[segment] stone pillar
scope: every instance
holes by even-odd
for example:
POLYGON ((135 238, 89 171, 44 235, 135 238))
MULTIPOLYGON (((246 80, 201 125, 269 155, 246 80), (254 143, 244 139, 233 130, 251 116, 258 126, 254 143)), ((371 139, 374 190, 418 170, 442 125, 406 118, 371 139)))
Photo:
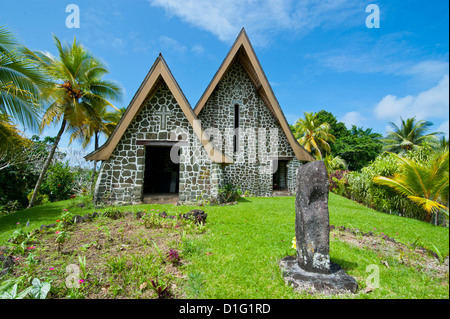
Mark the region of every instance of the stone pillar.
POLYGON ((296 213, 295 230, 296 235, 297 257, 289 256, 282 259, 279 264, 283 272, 285 283, 292 285, 297 291, 308 291, 309 293, 320 292, 327 294, 356 292, 358 286, 356 280, 350 276, 338 265, 330 261, 329 252, 329 226, 328 203, 328 178, 325 166, 321 160, 303 165, 298 169, 297 182, 297 194, 295 206, 296 213))
POLYGON ((315 161, 302 166, 298 169, 297 180, 297 192, 295 208, 296 210, 296 233, 298 260, 299 267, 306 271, 318 273, 330 273, 329 242, 329 223, 328 200, 328 177, 326 168, 323 161, 315 161))

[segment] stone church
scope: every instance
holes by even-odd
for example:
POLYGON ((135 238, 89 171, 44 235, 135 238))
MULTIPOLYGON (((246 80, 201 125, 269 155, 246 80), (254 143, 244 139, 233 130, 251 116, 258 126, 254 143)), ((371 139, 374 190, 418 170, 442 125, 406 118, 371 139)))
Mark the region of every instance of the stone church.
POLYGON ((93 200, 119 204, 142 203, 148 195, 172 194, 179 203, 214 199, 226 185, 235 185, 242 191, 255 196, 273 196, 283 192, 288 195, 296 192, 296 170, 303 162, 315 160, 295 139, 254 51, 246 33, 243 28, 229 52, 195 107, 191 107, 160 53, 109 139, 99 148, 86 156, 86 160, 102 161, 93 200))

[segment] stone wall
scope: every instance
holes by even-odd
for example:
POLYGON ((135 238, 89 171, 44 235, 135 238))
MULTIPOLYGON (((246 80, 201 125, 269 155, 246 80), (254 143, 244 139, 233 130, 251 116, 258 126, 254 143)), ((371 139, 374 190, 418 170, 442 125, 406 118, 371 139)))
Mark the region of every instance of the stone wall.
POLYGON ((236 62, 230 68, 219 83, 199 115, 203 128, 212 136, 212 140, 215 145, 233 159, 235 163, 225 167, 223 172, 224 184, 230 183, 240 186, 241 190, 247 191, 256 196, 271 196, 273 183, 272 176, 272 161, 269 155, 286 157, 295 156, 291 147, 281 127, 276 119, 255 90, 254 86, 240 64, 236 62), (239 148, 237 153, 233 153, 233 144, 232 133, 234 129, 234 108, 235 104, 239 105, 240 112, 239 121, 239 148))
POLYGON ((288 162, 287 165, 287 184, 288 190, 291 195, 295 195, 297 191, 297 182, 296 184, 297 174, 298 168, 303 164, 302 162, 296 159, 293 160, 288 162))
MULTIPOLYGON (((236 62, 222 79, 199 115, 202 127, 211 138, 212 144, 234 160, 233 164, 225 165, 212 163, 181 109, 167 86, 163 82, 152 96, 148 97, 118 143, 109 160, 103 161, 96 186, 94 198, 96 202, 103 201, 119 204, 141 203, 144 186, 146 145, 137 145, 136 140, 157 141, 185 141, 179 152, 179 202, 194 202, 200 200, 208 200, 218 195, 219 189, 230 183, 255 196, 271 196, 273 191, 273 177, 272 173, 274 157, 296 157, 280 125, 259 96, 240 64, 236 62), (234 111, 235 105, 239 105, 239 145, 237 153, 233 149, 234 111)), ((293 195, 296 190, 296 172, 301 163, 295 159, 286 164, 287 187, 293 195)))
POLYGON ((142 199, 144 180, 146 146, 136 144, 136 140, 145 140, 162 141, 183 139, 188 142, 188 146, 182 146, 180 152, 180 200, 194 200, 205 191, 206 185, 197 177, 202 170, 208 170, 211 164, 206 155, 205 151, 199 145, 197 137, 193 136, 193 130, 181 109, 167 86, 163 82, 154 94, 145 101, 142 109, 131 123, 118 143, 109 160, 103 161, 96 186, 94 197, 95 202, 104 201, 118 204, 139 203, 142 199), (165 121, 161 112, 166 111, 165 121))

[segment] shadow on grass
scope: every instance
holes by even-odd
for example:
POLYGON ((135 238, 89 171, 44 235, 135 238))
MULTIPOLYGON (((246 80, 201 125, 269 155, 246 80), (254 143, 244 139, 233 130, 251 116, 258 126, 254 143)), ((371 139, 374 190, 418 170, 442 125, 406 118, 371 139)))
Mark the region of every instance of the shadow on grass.
POLYGON ((251 201, 244 197, 239 197, 237 200, 238 204, 240 202, 249 202, 251 201))
POLYGON ((334 258, 330 258, 330 261, 334 263, 339 265, 342 269, 347 270, 352 270, 357 268, 358 266, 359 265, 355 262, 352 262, 344 259, 334 258))

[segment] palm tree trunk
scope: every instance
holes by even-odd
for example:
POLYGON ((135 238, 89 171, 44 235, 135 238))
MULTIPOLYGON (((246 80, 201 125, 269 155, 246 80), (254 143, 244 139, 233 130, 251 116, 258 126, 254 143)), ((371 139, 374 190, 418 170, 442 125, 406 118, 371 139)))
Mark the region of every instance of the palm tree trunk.
MULTIPOLYGON (((95 176, 96 170, 97 160, 94 161, 94 166, 92 175, 91 180, 91 191, 93 191, 95 186, 94 184, 95 180, 95 176)), ((95 132, 95 145, 94 147, 96 151, 98 148, 98 132, 95 132)))
POLYGON ((42 170, 40 174, 28 206, 27 208, 31 208, 34 204, 35 200, 40 188, 45 176, 45 175, 52 160, 57 147, 59 143, 66 126, 66 122, 65 118, 62 122, 62 123, 61 127, 56 137, 53 145, 51 149, 48 157, 45 162, 42 170))

